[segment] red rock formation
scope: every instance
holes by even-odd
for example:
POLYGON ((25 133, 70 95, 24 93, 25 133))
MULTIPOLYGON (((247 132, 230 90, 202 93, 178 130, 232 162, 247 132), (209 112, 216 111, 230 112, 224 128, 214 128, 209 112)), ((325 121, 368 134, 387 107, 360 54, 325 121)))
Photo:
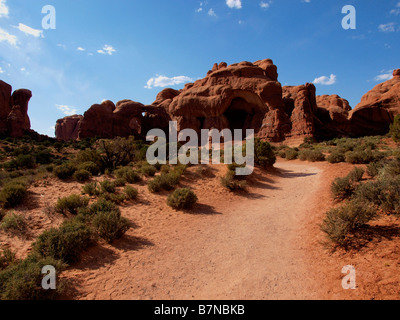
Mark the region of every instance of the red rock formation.
POLYGON ((80 126, 80 122, 83 118, 83 116, 79 115, 76 115, 72 116, 66 117, 57 121, 55 129, 56 137, 61 140, 65 141, 78 139, 80 126))
MULTIPOLYGON (((178 121, 178 130, 190 128, 198 132, 202 129, 253 129, 257 132, 260 131, 265 114, 271 109, 278 108, 283 105, 282 98, 282 89, 280 84, 277 80, 277 69, 269 59, 253 63, 243 62, 229 66, 225 63, 215 64, 205 78, 188 85, 177 95, 172 99, 167 108, 172 119, 178 121)), ((166 107, 168 103, 164 101, 162 106, 166 107)))
POLYGON ((398 69, 393 72, 393 79, 389 80, 378 85, 362 97, 361 101, 350 114, 350 125, 351 131, 355 136, 372 135, 382 135, 387 133, 390 125, 393 121, 395 115, 400 114, 400 69, 398 69))
POLYGON ((91 137, 112 138, 116 136, 126 136, 133 135, 143 138, 150 129, 158 128, 168 132, 168 121, 173 120, 178 122, 178 130, 190 128, 200 133, 201 129, 254 129, 258 137, 277 142, 289 139, 301 142, 306 137, 313 137, 327 139, 352 133, 357 135, 383 133, 387 130, 394 114, 399 114, 400 70, 394 71, 394 78, 378 86, 364 97, 359 106, 349 114, 351 110, 348 101, 336 95, 316 97, 316 87, 309 83, 298 86, 282 87, 278 80, 277 68, 269 58, 252 63, 246 61, 229 65, 223 62, 214 65, 205 78, 186 84, 183 90, 165 89, 160 92, 152 106, 145 106, 140 103, 129 100, 122 100, 115 105, 110 101, 94 105, 80 118, 64 118, 57 123, 57 139, 70 139, 91 137))
POLYGON ((10 101, 11 99, 12 87, 8 84, 0 80, 0 135, 5 135, 8 129, 7 120, 8 115, 11 111, 10 101))
POLYGON ((3 81, 0 81, 0 135, 15 137, 22 137, 24 133, 30 130, 30 120, 28 114, 28 105, 32 95, 31 91, 24 89, 16 90, 11 96, 12 87, 3 81))
POLYGON ((84 116, 74 116, 66 117, 57 121, 56 128, 56 138, 63 141, 95 137, 109 139, 119 136, 122 137, 134 136, 144 138, 148 131, 154 128, 158 128, 168 131, 168 124, 170 119, 164 108, 156 106, 144 106, 143 104, 129 100, 123 100, 118 102, 116 106, 110 101, 105 101, 100 104, 95 104, 85 112, 84 116))
POLYGON ((316 125, 316 129, 318 133, 320 138, 325 138, 325 139, 348 135, 349 125, 349 112, 352 110, 350 106, 348 101, 344 99, 337 95, 325 95, 321 96, 317 96, 316 98, 318 109, 317 116, 319 121, 316 125))

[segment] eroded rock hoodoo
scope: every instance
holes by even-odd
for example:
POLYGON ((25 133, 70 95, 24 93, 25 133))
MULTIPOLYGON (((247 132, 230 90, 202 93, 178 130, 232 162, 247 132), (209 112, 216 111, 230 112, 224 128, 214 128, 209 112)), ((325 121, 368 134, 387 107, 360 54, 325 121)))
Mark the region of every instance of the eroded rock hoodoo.
POLYGON ((8 84, 0 80, 0 136, 21 137, 31 128, 30 120, 28 114, 28 105, 33 93, 26 89, 21 89, 17 90, 12 93, 12 87, 8 84))

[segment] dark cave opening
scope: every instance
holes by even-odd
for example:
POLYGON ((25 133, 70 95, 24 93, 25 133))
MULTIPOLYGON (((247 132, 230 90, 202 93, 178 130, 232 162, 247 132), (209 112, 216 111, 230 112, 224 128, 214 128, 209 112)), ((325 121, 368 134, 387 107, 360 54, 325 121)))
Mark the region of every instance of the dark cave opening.
POLYGON ((253 106, 245 100, 241 98, 237 98, 232 100, 231 104, 227 111, 224 114, 227 119, 229 123, 229 128, 233 134, 235 129, 241 129, 242 133, 243 139, 245 138, 246 130, 251 128, 251 124, 253 116, 253 106))

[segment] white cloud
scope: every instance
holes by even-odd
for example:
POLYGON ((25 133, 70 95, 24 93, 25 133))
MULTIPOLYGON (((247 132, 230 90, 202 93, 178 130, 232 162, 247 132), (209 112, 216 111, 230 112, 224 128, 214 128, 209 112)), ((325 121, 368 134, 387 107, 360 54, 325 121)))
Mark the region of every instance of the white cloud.
POLYGON ((9 10, 6 4, 6 0, 0 0, 0 18, 4 17, 8 17, 9 11, 9 10))
POLYGON ((87 50, 81 47, 78 47, 77 50, 79 51, 83 51, 82 52, 87 50))
POLYGON ((213 17, 217 17, 217 16, 214 10, 212 8, 208 11, 208 15, 213 17))
POLYGON ((240 9, 242 8, 242 5, 241 0, 226 0, 226 3, 229 8, 233 8, 240 9))
POLYGON ((312 1, 310 0, 302 0, 302 2, 309 3, 312 1))
POLYGON ((63 113, 68 116, 71 116, 77 114, 78 112, 77 108, 65 105, 56 105, 57 108, 63 113))
POLYGON ((103 48, 97 51, 99 54, 110 55, 111 55, 116 52, 117 52, 112 46, 108 45, 104 45, 103 48))
POLYGON ((201 7, 197 9, 196 12, 199 13, 203 11, 203 8, 201 7))
POLYGON ((260 3, 260 7, 264 9, 267 9, 271 6, 272 2, 272 1, 267 2, 261 1, 260 3))
POLYGON ((34 29, 28 26, 21 23, 20 22, 17 28, 18 29, 22 32, 26 34, 26 35, 30 35, 38 38, 39 37, 43 38, 43 31, 41 30, 34 29))
POLYGON ((171 78, 161 75, 157 75, 157 76, 150 79, 149 80, 144 88, 151 89, 154 87, 164 87, 173 86, 184 83, 189 82, 193 82, 193 79, 189 77, 185 76, 176 76, 171 78))
POLYGON ((382 32, 394 32, 396 31, 396 27, 397 23, 393 22, 389 22, 391 23, 383 24, 379 25, 378 30, 382 32))
POLYGON ((1 42, 5 41, 14 46, 17 46, 17 37, 8 33, 8 32, 0 28, 0 42, 1 42))
POLYGON ((373 79, 378 82, 389 80, 393 78, 393 71, 395 70, 382 70, 380 74, 373 79))
POLYGON ((315 84, 326 85, 331 85, 335 84, 337 79, 336 75, 332 74, 331 73, 330 77, 325 76, 321 76, 321 77, 315 79, 313 83, 315 84))
POLYGON ((1 66, 0 68, 0 74, 3 74, 5 72, 2 68, 1 66))
POLYGON ((400 15, 400 2, 398 2, 395 9, 391 10, 390 13, 391 14, 393 14, 397 16, 400 15))

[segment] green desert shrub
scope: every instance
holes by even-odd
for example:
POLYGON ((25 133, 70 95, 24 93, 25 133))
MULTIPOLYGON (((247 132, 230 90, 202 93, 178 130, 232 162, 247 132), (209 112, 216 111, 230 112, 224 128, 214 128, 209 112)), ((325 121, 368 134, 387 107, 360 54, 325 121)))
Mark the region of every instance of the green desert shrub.
POLYGON ((285 150, 281 150, 277 152, 277 155, 282 158, 285 159, 286 157, 286 151, 285 150))
POLYGON ((77 169, 73 164, 69 163, 65 163, 63 164, 58 166, 54 168, 53 172, 55 176, 61 180, 66 180, 72 177, 74 173, 75 173, 77 169))
POLYGON ((367 167, 366 171, 369 176, 373 178, 377 177, 382 169, 383 169, 384 165, 382 162, 371 162, 371 163, 367 165, 367 167))
POLYGON ((345 162, 346 159, 344 154, 338 151, 334 151, 327 157, 327 161, 332 164, 337 163, 345 162))
POLYGON ((141 181, 141 176, 136 171, 129 167, 124 167, 119 169, 114 172, 117 178, 122 179, 126 179, 124 180, 128 183, 136 183, 141 181))
POLYGON ((126 197, 124 193, 102 193, 101 196, 108 201, 112 202, 116 204, 120 204, 126 200, 126 197))
POLYGON ((363 184, 358 187, 355 193, 354 197, 360 201, 366 203, 372 204, 378 207, 385 212, 391 214, 400 214, 400 178, 398 178, 385 180, 381 179, 377 181, 370 181, 363 184))
POLYGON ((149 191, 153 193, 159 192, 163 190, 169 191, 174 189, 179 183, 182 175, 181 173, 183 169, 175 170, 175 169, 167 173, 163 173, 160 175, 154 178, 153 180, 149 181, 148 186, 149 191))
POLYGON ((352 151, 348 152, 345 154, 346 162, 353 164, 367 164, 374 161, 374 156, 372 152, 373 151, 368 150, 366 151, 352 151))
POLYGON ((362 227, 376 217, 376 210, 372 208, 364 203, 357 201, 351 201, 340 207, 328 211, 321 227, 321 230, 326 234, 327 238, 335 244, 343 247, 349 239, 350 236, 358 229, 362 227))
POLYGON ((339 200, 343 200, 351 197, 353 194, 355 190, 355 186, 353 182, 349 177, 339 177, 334 180, 331 186, 331 190, 333 195, 335 199, 339 200))
POLYGON ((148 177, 154 177, 157 172, 156 166, 155 168, 154 166, 147 164, 146 164, 142 166, 139 171, 145 176, 148 177))
POLYGON ((98 183, 97 182, 94 182, 86 184, 83 187, 83 193, 88 195, 91 196, 96 196, 100 194, 100 191, 98 187, 98 183))
POLYGON ((51 163, 54 157, 50 150, 49 149, 45 149, 45 150, 38 151, 38 152, 34 154, 36 163, 44 165, 49 164, 51 163))
POLYGON ((274 152, 270 144, 269 143, 258 138, 256 138, 255 141, 255 164, 260 166, 264 168, 266 168, 270 167, 274 165, 276 161, 276 157, 274 152))
POLYGON ((91 180, 92 174, 88 171, 83 169, 79 169, 74 173, 73 178, 77 181, 82 183, 88 181, 90 178, 91 180))
POLYGON ((325 156, 321 151, 315 150, 301 150, 299 154, 299 159, 302 161, 318 162, 327 160, 326 159, 325 156))
POLYGON ((95 216, 93 220, 93 224, 95 231, 99 237, 105 240, 106 242, 111 243, 115 240, 120 238, 129 230, 130 226, 129 221, 122 217, 119 210, 113 210, 109 212, 98 212, 96 216, 95 216))
POLYGON ((395 177, 400 175, 400 159, 394 159, 385 164, 383 169, 381 172, 382 177, 388 179, 395 177))
POLYGON ((100 182, 100 187, 102 192, 109 193, 115 193, 116 191, 116 187, 114 183, 108 180, 103 180, 105 181, 100 182))
POLYGON ((393 123, 390 127, 390 134, 395 142, 400 142, 400 115, 396 115, 393 123))
POLYGON ((65 267, 61 261, 50 258, 41 258, 34 255, 30 255, 24 260, 12 264, 8 267, 0 272, 0 300, 26 301, 27 300, 47 300, 56 299, 59 295, 63 293, 63 283, 58 276, 65 267), (43 267, 50 265, 56 269, 57 290, 43 290, 42 285, 43 276, 42 271, 43 267))
POLYGON ((117 187, 122 187, 126 186, 127 182, 124 178, 118 178, 114 181, 114 185, 117 187))
POLYGON ((356 183, 361 181, 364 175, 365 171, 363 168, 356 167, 348 174, 348 178, 353 182, 356 183))
POLYGON ((21 168, 31 169, 35 168, 36 164, 36 161, 34 156, 30 154, 21 154, 17 156, 16 161, 18 167, 21 168))
POLYGON ((1 189, 0 194, 0 205, 4 208, 11 208, 15 207, 19 205, 23 202, 27 195, 27 186, 22 183, 16 181, 12 181, 8 183, 1 189))
POLYGON ((137 148, 135 142, 133 138, 119 138, 121 137, 110 140, 101 140, 99 144, 100 146, 100 151, 102 159, 102 162, 106 168, 112 168, 114 169, 120 166, 125 166, 134 161, 137 152, 137 148))
POLYGON ((223 186, 231 191, 235 191, 246 190, 247 186, 247 181, 236 176, 234 171, 229 170, 225 176, 221 178, 221 183, 223 186))
POLYGON ((27 228, 27 223, 25 218, 21 215, 14 213, 8 213, 2 220, 0 224, 0 229, 4 231, 13 235, 22 235, 26 232, 27 228))
POLYGON ((119 211, 118 207, 112 202, 109 201, 104 198, 100 198, 99 200, 91 205, 90 210, 93 214, 96 214, 104 212, 108 213, 114 211, 119 211))
POLYGON ((191 189, 187 188, 176 189, 172 194, 170 194, 167 200, 167 205, 177 210, 187 209, 191 209, 195 204, 198 200, 197 196, 196 195, 191 189))
POLYGON ((138 190, 130 186, 126 186, 124 189, 124 191, 126 198, 130 200, 134 200, 137 199, 138 195, 138 190))
POLYGON ((82 197, 78 195, 71 195, 66 197, 58 199, 57 203, 55 207, 56 212, 61 214, 65 214, 69 213, 75 215, 78 213, 78 209, 83 207, 87 207, 89 202, 89 199, 85 197, 82 197))
POLYGON ((0 271, 5 269, 16 262, 17 261, 15 253, 13 253, 10 249, 6 248, 4 249, 2 249, 0 253, 0 271))
POLYGON ((42 257, 47 257, 62 261, 69 264, 79 261, 81 253, 92 244, 92 233, 88 226, 74 219, 64 222, 58 229, 54 228, 47 230, 41 234, 33 245, 33 249, 35 253, 42 257))
POLYGON ((84 170, 89 172, 94 176, 98 176, 101 171, 99 165, 91 161, 87 161, 87 162, 82 163, 77 166, 78 170, 84 170))
POLYGON ((291 148, 287 150, 286 150, 285 154, 285 158, 288 160, 295 160, 297 159, 299 155, 298 151, 294 150, 296 149, 291 148))
MULTIPOLYGON (((100 154, 97 150, 91 149, 85 149, 87 150, 80 151, 77 153, 75 162, 76 161, 79 165, 80 166, 84 166, 84 169, 86 169, 85 166, 90 164, 90 166, 94 168, 92 164, 95 164, 97 169, 101 172, 102 162, 102 158, 100 154)), ((91 173, 95 175, 99 173, 91 173)))

